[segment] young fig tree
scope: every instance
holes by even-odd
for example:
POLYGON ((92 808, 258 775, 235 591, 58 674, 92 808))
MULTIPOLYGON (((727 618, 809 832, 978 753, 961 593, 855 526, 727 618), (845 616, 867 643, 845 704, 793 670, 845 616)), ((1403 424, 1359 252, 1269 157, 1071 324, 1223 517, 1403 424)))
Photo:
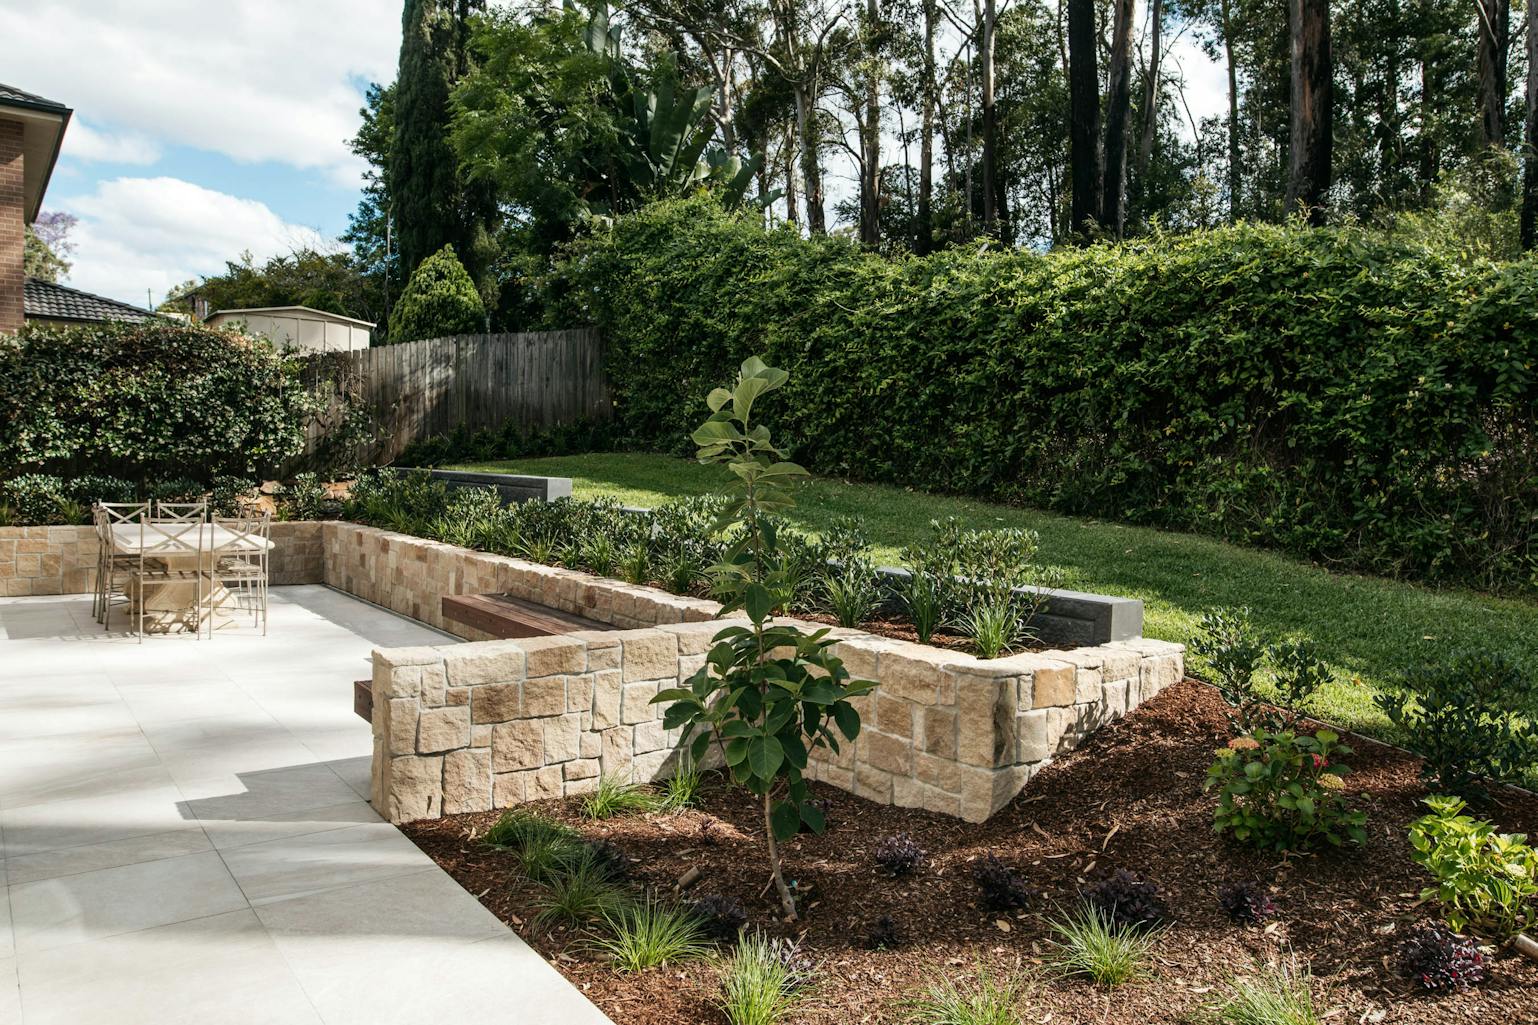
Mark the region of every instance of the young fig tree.
POLYGON ((854 680, 834 653, 827 628, 810 633, 772 618, 792 597, 796 579, 779 558, 774 515, 794 506, 792 486, 808 474, 774 447, 769 428, 752 420, 754 401, 785 384, 788 374, 753 357, 743 363, 733 389, 715 388, 706 399, 712 414, 693 434, 699 462, 727 465, 735 477, 730 497, 715 526, 731 539, 722 561, 711 570, 723 615, 742 610, 747 619, 732 622, 716 635, 704 666, 680 687, 662 690, 653 701, 666 704, 664 726, 683 729, 683 742, 698 763, 713 742, 719 745, 732 780, 761 800, 771 873, 786 918, 796 918, 796 904, 781 869, 780 845, 805 827, 820 833, 825 826, 822 808, 810 801, 804 774, 811 752, 824 745, 837 754, 841 742, 852 742, 860 731, 860 717, 848 699, 872 690, 874 682, 854 680))

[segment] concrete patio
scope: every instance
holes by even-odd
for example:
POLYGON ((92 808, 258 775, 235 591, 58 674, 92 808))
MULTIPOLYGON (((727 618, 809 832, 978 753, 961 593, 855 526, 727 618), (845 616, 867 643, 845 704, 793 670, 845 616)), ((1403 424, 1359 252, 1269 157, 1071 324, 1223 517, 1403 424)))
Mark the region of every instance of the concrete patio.
POLYGON ((91 617, 90 596, 0 600, 0 946, 0 1023, 282 1023, 430 1023, 454 1019, 581 1025, 608 1021, 579 992, 369 806, 370 729, 351 712, 350 681, 366 677, 373 647, 451 643, 454 638, 319 585, 274 589, 268 638, 244 626, 213 638, 109 636, 91 617))

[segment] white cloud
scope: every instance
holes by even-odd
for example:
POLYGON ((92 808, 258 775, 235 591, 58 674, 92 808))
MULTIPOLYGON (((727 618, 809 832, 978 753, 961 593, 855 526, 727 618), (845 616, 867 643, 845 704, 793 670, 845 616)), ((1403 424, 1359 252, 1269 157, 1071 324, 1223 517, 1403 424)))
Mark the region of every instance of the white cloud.
POLYGON ((356 129, 362 81, 392 79, 399 45, 400 5, 376 0, 266 0, 262 3, 185 0, 0 0, 0 62, 6 82, 64 103, 85 114, 93 124, 130 136, 211 150, 248 163, 269 160, 328 173, 341 184, 356 185, 361 167, 344 142, 356 129))
POLYGON ((249 249, 257 262, 303 245, 322 245, 314 230, 286 222, 263 203, 208 189, 173 177, 116 178, 99 183, 94 192, 71 199, 68 207, 81 218, 73 238, 77 245, 68 285, 139 305, 146 303, 146 288, 159 303, 170 288, 186 280, 221 271, 226 261, 249 249))
POLYGON ((63 156, 83 161, 146 165, 155 163, 160 158, 160 149, 154 142, 142 136, 98 131, 79 117, 73 117, 67 130, 62 150, 63 156))

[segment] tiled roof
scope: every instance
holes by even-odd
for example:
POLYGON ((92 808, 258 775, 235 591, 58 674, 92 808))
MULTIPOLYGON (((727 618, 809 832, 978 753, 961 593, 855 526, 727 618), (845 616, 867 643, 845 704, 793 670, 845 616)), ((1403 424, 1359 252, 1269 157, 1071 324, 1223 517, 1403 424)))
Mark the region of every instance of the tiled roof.
POLYGON ((90 322, 142 322, 155 318, 154 313, 131 305, 64 286, 28 277, 24 283, 24 314, 26 318, 33 318, 90 322))
POLYGON ((18 105, 42 109, 54 109, 60 112, 64 112, 68 109, 63 104, 17 88, 0 83, 0 104, 18 105))

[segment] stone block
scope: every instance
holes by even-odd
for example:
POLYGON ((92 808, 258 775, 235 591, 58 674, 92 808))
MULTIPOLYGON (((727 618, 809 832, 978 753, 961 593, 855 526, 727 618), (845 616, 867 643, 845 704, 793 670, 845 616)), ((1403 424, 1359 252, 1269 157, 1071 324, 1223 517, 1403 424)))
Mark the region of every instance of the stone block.
POLYGON ((586 643, 579 639, 573 640, 568 636, 558 636, 526 638, 518 641, 525 655, 527 678, 533 678, 553 675, 585 672, 587 666, 586 643))
POLYGON ((879 661, 879 689, 887 695, 924 705, 935 705, 939 699, 943 667, 955 663, 957 656, 953 653, 911 645, 904 645, 900 648, 883 652, 879 661))
POLYGON ((652 720, 661 715, 661 707, 649 704, 659 691, 659 685, 655 682, 641 682, 639 683, 627 683, 623 686, 621 702, 621 722, 625 724, 635 724, 652 720))
POLYGON ((560 715, 567 711, 566 685, 568 677, 562 676, 546 676, 538 678, 530 677, 523 685, 522 715, 526 717, 542 717, 560 715))
POLYGON ((475 687, 516 682, 524 677, 525 657, 524 652, 518 641, 484 641, 469 645, 458 645, 444 651, 444 664, 449 684, 458 687, 475 687))
POLYGON ((858 762, 892 774, 907 776, 913 773, 913 749, 910 741, 873 731, 864 731, 859 739, 858 762))
POLYGON ((941 758, 956 759, 958 751, 957 725, 958 715, 954 709, 945 707, 927 707, 922 710, 923 736, 922 751, 941 758))
POLYGON ((526 799, 530 801, 561 797, 564 793, 563 772, 560 765, 550 765, 525 773, 526 799))
POLYGON ((1101 695, 1103 680, 1099 670, 1079 668, 1076 673, 1075 703, 1083 703, 1098 700, 1101 695))
POLYGON ((493 753, 493 768, 497 772, 532 769, 544 764, 543 728, 540 720, 523 719, 500 724, 494 727, 491 745, 493 753))
POLYGON ((1001 696, 1007 688, 1011 693, 1016 689, 1012 680, 958 679, 957 703, 958 713, 958 760, 968 765, 992 767, 1007 755, 1012 757, 1013 752, 1003 750, 1003 735, 998 719, 1001 712, 1001 696))
POLYGON ((1022 763, 1031 763, 1044 760, 1052 756, 1054 740, 1050 730, 1051 710, 1043 708, 1025 711, 1017 716, 1017 749, 1016 760, 1022 763))
POLYGON ((461 706, 425 708, 419 715, 416 751, 421 754, 441 753, 470 746, 470 708, 461 706))
POLYGON ((1104 685, 1103 689, 1104 697, 1103 703, 1107 718, 1115 718, 1126 714, 1128 710, 1128 691, 1129 685, 1127 681, 1118 681, 1104 685))
POLYGON ((857 796, 885 805, 892 804, 893 778, 891 774, 867 763, 861 762, 856 765, 854 772, 853 791, 857 796))
POLYGON ((616 669, 594 673, 591 677, 593 691, 592 714, 594 729, 605 729, 620 724, 622 685, 622 673, 616 669))
POLYGON ((912 739, 914 714, 916 706, 906 701, 891 697, 878 689, 874 695, 874 726, 886 734, 912 739))
POLYGON ((580 758, 599 758, 601 754, 601 738, 599 734, 591 731, 585 724, 580 727, 579 740, 580 758))
POLYGON ((471 746, 478 748, 491 748, 495 727, 489 724, 471 724, 471 746))
POLYGON ((416 748, 417 721, 420 709, 415 699, 407 698, 389 699, 384 725, 387 750, 393 755, 402 755, 414 753, 416 748))
POLYGON ((602 746, 601 757, 603 774, 626 780, 630 779, 634 758, 632 726, 617 726, 606 730, 599 734, 602 746))
POLYGON ((564 715, 542 720, 543 730, 543 750, 545 763, 550 764, 568 761, 580 757, 580 718, 576 715, 564 715))
POLYGON ((472 689, 471 702, 472 722, 479 724, 505 722, 519 718, 521 685, 517 683, 484 685, 472 689))
POLYGON ((469 706, 472 692, 470 688, 452 688, 447 688, 445 693, 444 704, 455 706, 469 706))
POLYGON ((587 669, 588 673, 607 670, 619 670, 622 663, 622 650, 618 642, 610 645, 599 647, 589 645, 587 656, 587 669))
POLYGON ((959 796, 960 817, 967 821, 976 823, 985 821, 994 811, 994 770, 979 768, 964 768, 962 775, 959 796))
POLYGON ((676 638, 678 654, 682 656, 689 655, 704 655, 713 647, 714 637, 723 628, 722 624, 711 622, 689 622, 668 625, 662 629, 676 638))
POLYGON ((633 730, 633 749, 635 754, 643 754, 662 749, 670 746, 667 733, 663 728, 661 720, 651 720, 634 725, 633 730))
POLYGON ((421 685, 420 700, 425 707, 441 707, 446 703, 447 679, 444 667, 440 665, 429 665, 421 667, 421 685))
POLYGON ((506 772, 493 774, 492 799, 494 808, 505 808, 524 803, 526 799, 526 779, 530 772, 506 772))
POLYGON ((672 770, 670 762, 673 752, 667 748, 657 751, 636 755, 633 762, 633 779, 639 782, 652 782, 670 775, 672 770))
POLYGON ((657 630, 622 635, 621 640, 623 651, 623 678, 626 683, 677 678, 678 644, 675 635, 657 630))
POLYGON ((592 707, 594 682, 592 674, 584 673, 567 677, 565 688, 565 711, 570 712, 589 711, 592 707))
POLYGON ((442 788, 443 756, 404 756, 390 759, 385 777, 389 790, 385 815, 391 822, 400 823, 442 816, 442 788))
POLYGON ((1032 674, 1033 706, 1038 708, 1071 705, 1075 701, 1077 689, 1077 672, 1074 666, 1060 663, 1049 665, 1042 665, 1035 668, 1032 674))
POLYGON ((393 666, 378 659, 376 655, 372 680, 373 696, 375 700, 395 698, 410 698, 415 700, 420 692, 422 667, 418 666, 393 666))
MULTIPOLYGON (((578 759, 566 762, 563 766, 564 781, 595 779, 600 775, 600 761, 596 758, 590 759, 578 759)), ((571 792, 569 787, 566 792, 571 792)))
POLYGON ((492 806, 492 754, 488 749, 464 749, 445 755, 443 766, 443 814, 457 814, 489 810, 492 806))

